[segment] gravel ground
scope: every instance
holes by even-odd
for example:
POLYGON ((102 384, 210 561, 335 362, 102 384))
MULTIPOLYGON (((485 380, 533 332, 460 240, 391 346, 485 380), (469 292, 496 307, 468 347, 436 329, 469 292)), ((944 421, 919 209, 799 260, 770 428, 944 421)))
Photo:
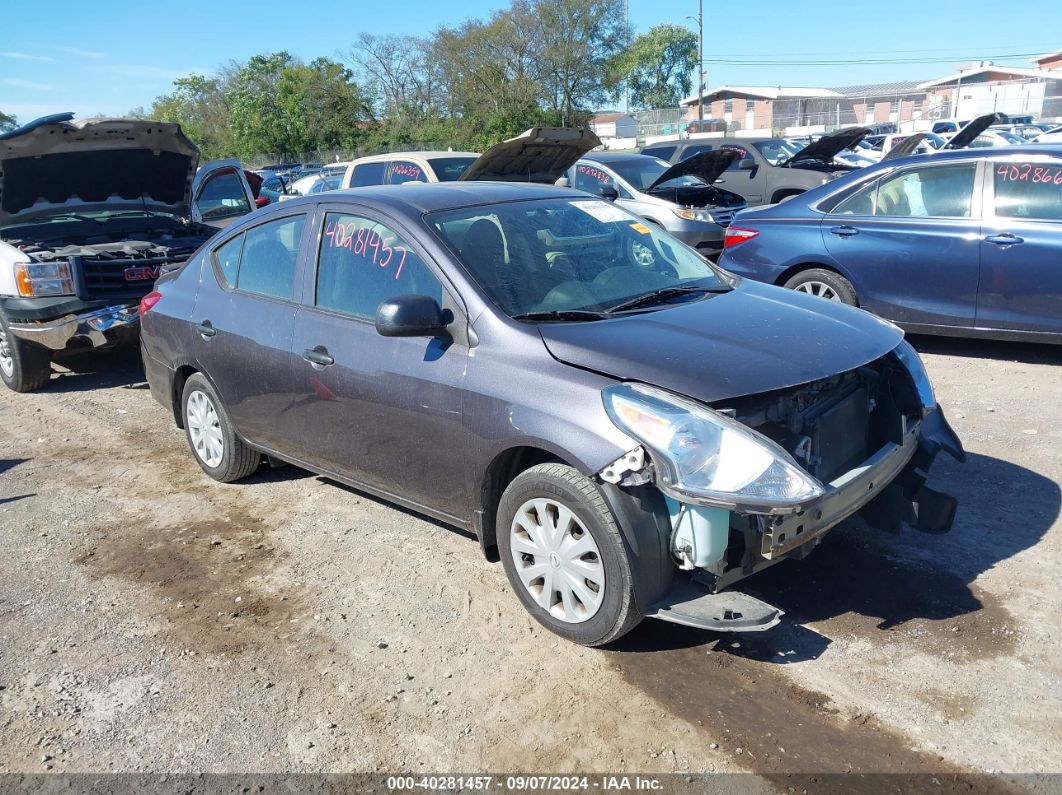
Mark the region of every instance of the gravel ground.
MULTIPOLYGON (((1061 772, 1062 717, 1062 525, 1062 348, 918 339, 940 400, 970 454, 964 466, 941 456, 932 482, 961 500, 951 534, 882 536, 854 522, 837 530, 807 560, 782 564, 749 582, 759 596, 787 610, 782 626, 758 636, 718 635, 648 621, 611 650, 588 650, 557 640, 529 619, 510 592, 501 567, 484 562, 474 539, 294 467, 265 471, 241 485, 216 485, 199 471, 171 419, 148 395, 134 350, 95 357, 55 376, 50 391, 27 396, 0 390, 0 772, 227 772, 478 771, 758 773, 764 790, 786 789, 798 774, 934 772, 943 781, 992 791, 1001 782, 976 775, 1061 772)), ((1049 789, 1056 779, 1011 780, 1008 787, 1049 789)))

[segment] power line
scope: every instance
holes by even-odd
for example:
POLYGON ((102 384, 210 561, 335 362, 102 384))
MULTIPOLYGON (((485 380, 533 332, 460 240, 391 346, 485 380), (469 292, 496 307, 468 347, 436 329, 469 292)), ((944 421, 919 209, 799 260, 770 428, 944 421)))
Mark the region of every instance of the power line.
POLYGON ((819 59, 797 60, 708 58, 703 62, 716 64, 778 66, 783 65, 846 65, 869 64, 896 64, 949 63, 957 61, 972 61, 1003 60, 1033 57, 1042 53, 1035 52, 1010 54, 966 57, 962 56, 927 58, 833 59, 819 59))

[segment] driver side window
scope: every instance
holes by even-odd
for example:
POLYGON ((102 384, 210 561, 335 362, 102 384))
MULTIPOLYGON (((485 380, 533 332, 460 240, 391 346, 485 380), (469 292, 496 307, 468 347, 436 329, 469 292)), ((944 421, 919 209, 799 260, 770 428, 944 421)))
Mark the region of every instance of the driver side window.
POLYGON ((591 164, 581 163, 576 166, 575 188, 585 191, 594 195, 600 195, 602 187, 610 187, 618 189, 615 181, 610 174, 591 164))

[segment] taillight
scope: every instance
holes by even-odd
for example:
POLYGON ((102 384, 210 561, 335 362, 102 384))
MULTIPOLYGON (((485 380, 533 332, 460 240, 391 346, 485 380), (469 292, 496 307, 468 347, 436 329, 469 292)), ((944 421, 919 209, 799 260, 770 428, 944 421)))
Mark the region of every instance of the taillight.
POLYGON ((142 317, 160 301, 162 297, 162 294, 156 291, 152 291, 142 298, 139 305, 139 315, 142 317))
POLYGON ((723 245, 724 249, 732 247, 752 239, 759 235, 759 231, 732 226, 727 228, 724 238, 723 245))

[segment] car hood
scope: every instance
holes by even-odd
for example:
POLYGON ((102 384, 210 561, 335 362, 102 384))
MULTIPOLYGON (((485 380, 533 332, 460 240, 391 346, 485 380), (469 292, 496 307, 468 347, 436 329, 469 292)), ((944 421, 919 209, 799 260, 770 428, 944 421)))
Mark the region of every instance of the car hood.
POLYGON ((709 404, 807 383, 862 366, 893 350, 904 337, 898 328, 866 312, 795 291, 744 280, 732 291, 664 309, 594 322, 542 324, 538 327, 548 350, 559 361, 621 380, 652 384, 709 404))
POLYGON ((0 225, 53 214, 104 209, 144 209, 189 216, 192 184, 199 158, 198 149, 184 134, 178 124, 138 119, 97 119, 75 120, 72 113, 47 116, 0 136, 0 225))
POLYGON ((927 138, 926 133, 920 132, 909 136, 896 143, 885 155, 882 160, 889 160, 913 154, 922 141, 927 138))
POLYGON ((683 176, 694 176, 699 178, 709 185, 713 184, 732 163, 739 158, 739 154, 735 151, 727 149, 717 149, 704 152, 689 158, 672 166, 668 169, 644 191, 648 193, 658 186, 670 180, 683 176))
POLYGON ((794 165, 800 161, 817 160, 829 163, 840 151, 856 146, 861 140, 872 132, 870 128, 862 127, 854 127, 837 131, 811 143, 799 151, 785 164, 794 165))
POLYGON ((601 145, 600 139, 590 130, 536 127, 520 135, 494 145, 476 159, 461 175, 460 180, 479 180, 532 182, 552 185, 586 153, 601 145))
POLYGON ((945 145, 944 149, 960 149, 968 147, 977 137, 992 125, 1000 122, 1003 118, 1002 114, 992 113, 976 117, 951 137, 945 145))

